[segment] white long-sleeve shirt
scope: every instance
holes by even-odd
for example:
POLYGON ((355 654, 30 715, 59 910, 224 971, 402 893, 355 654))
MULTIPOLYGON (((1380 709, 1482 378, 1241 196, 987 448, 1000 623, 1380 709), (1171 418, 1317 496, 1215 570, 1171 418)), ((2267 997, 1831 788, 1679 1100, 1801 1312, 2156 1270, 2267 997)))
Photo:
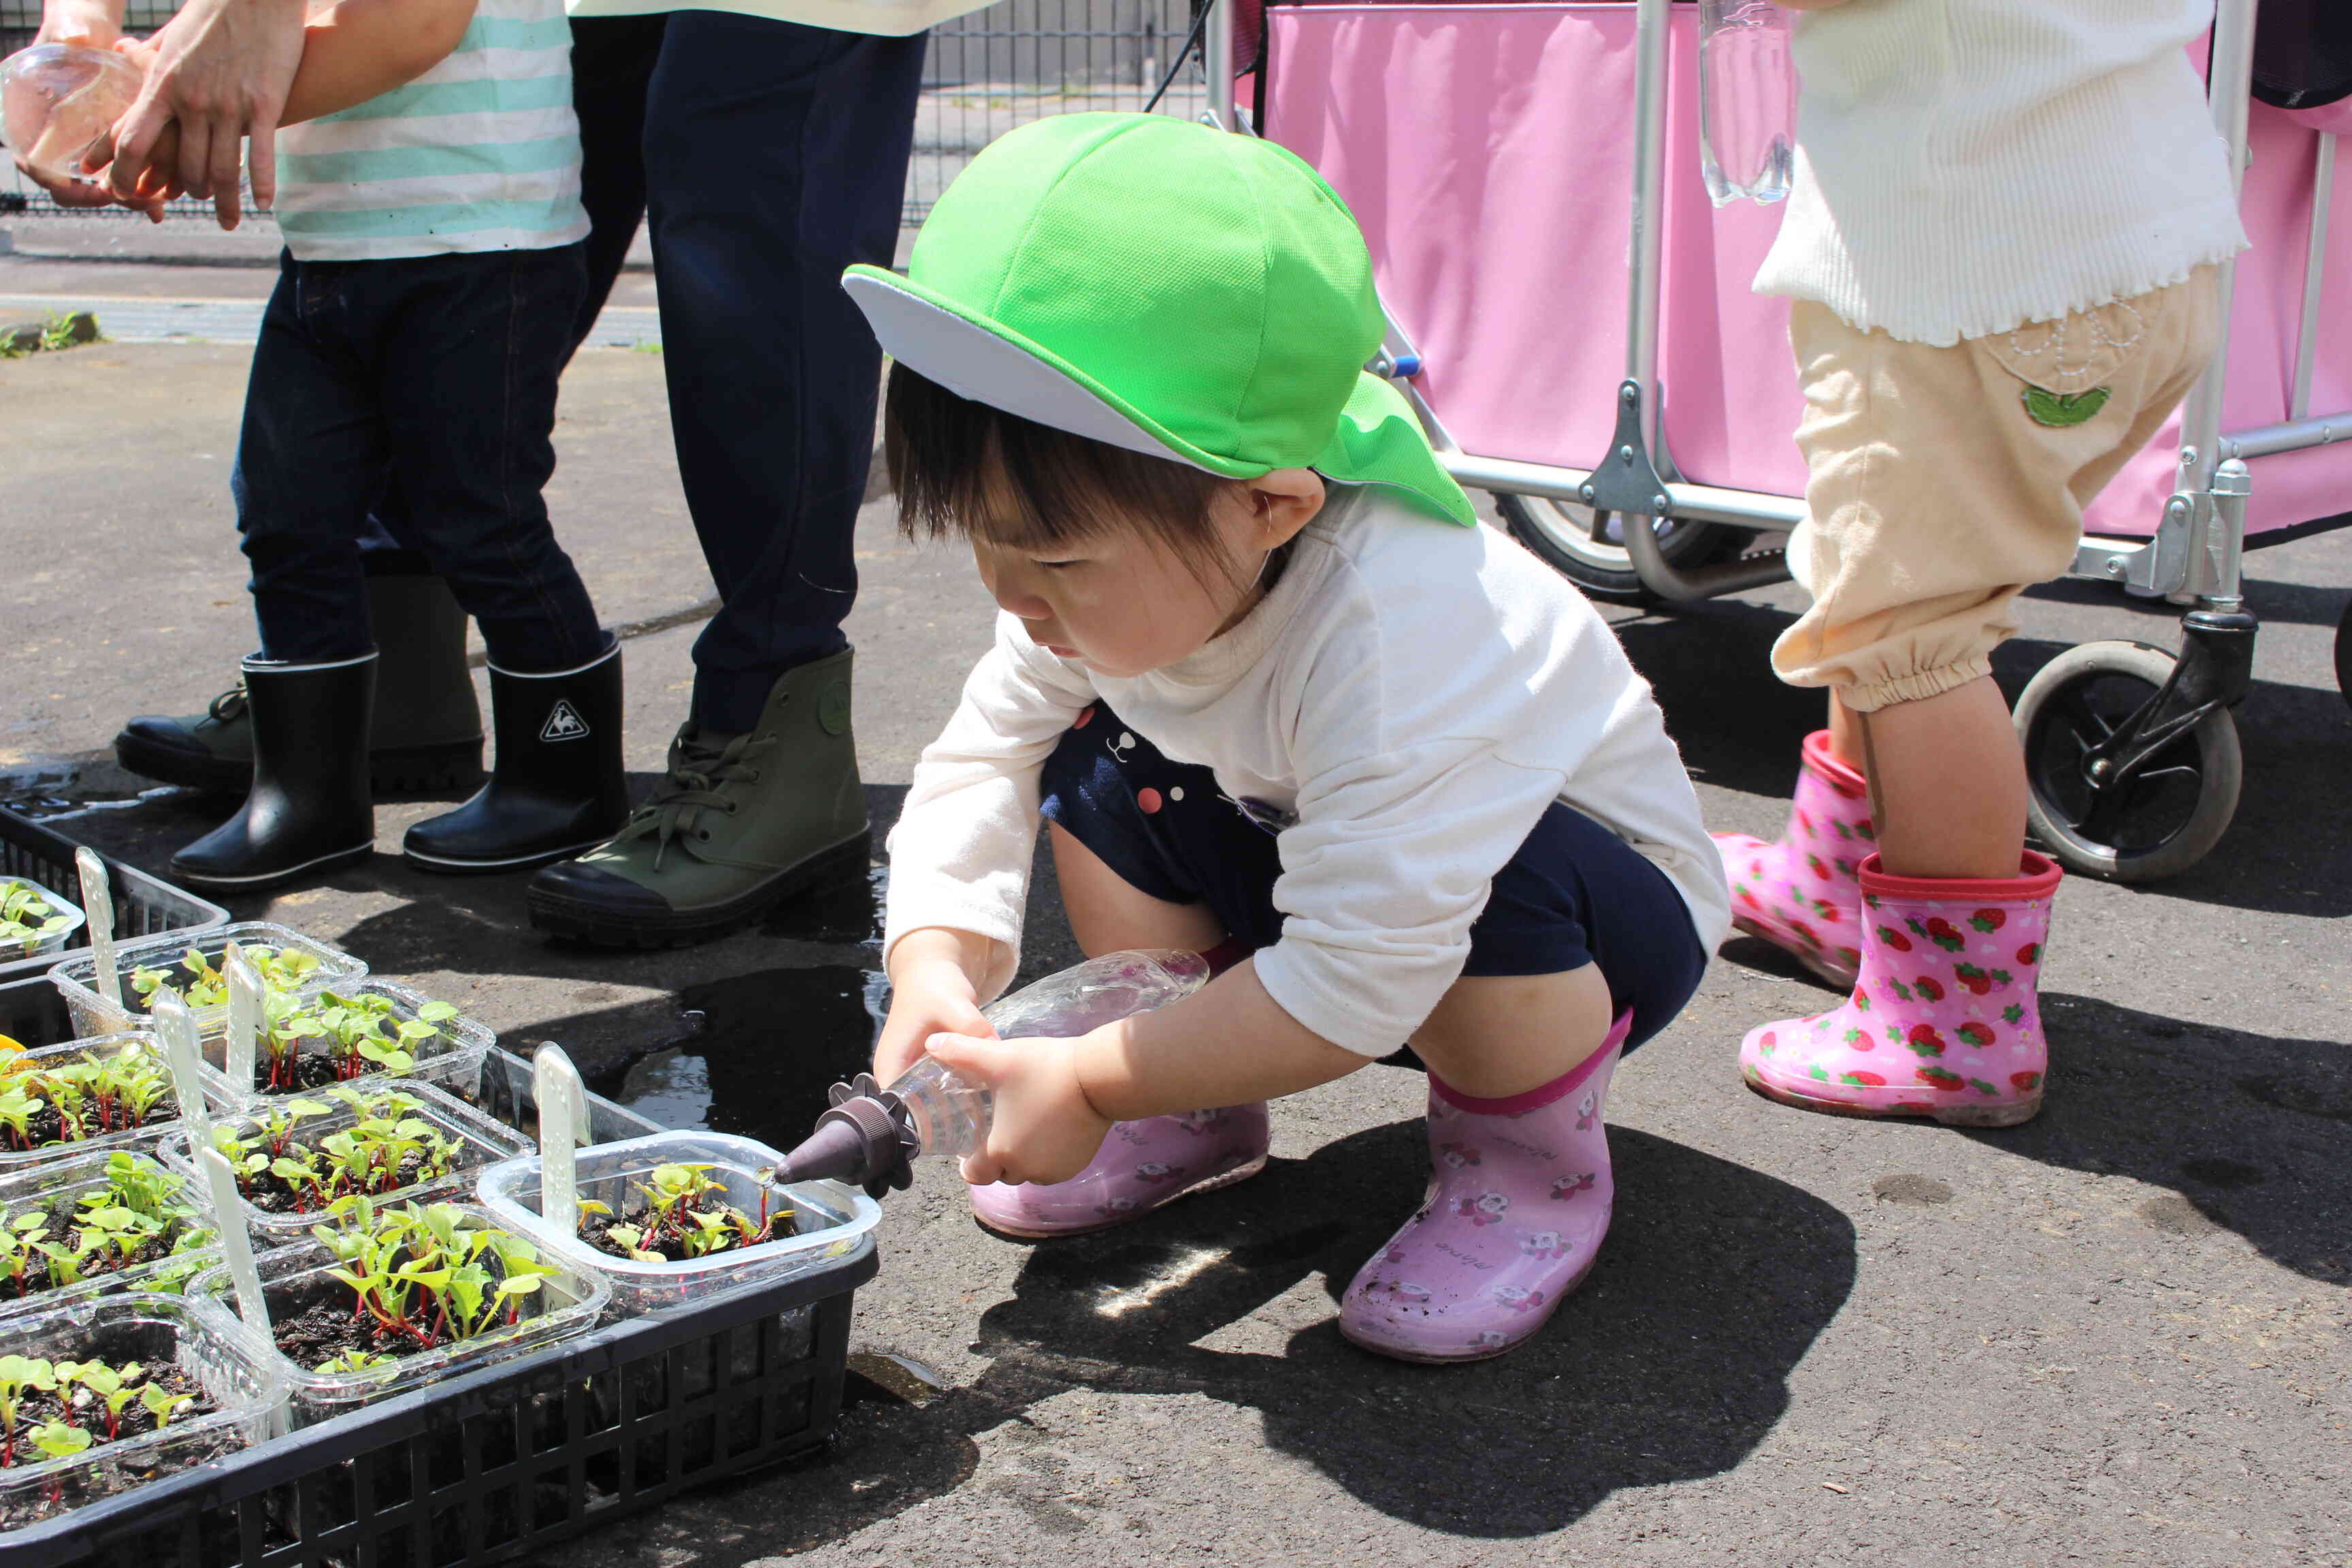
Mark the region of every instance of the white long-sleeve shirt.
POLYGON ((1310 1031, 1354 1051, 1383 1056, 1409 1039, 1459 975, 1492 881, 1551 803, 1563 802, 1616 833, 1674 880, 1709 952, 1728 930, 1729 895, 1692 788, 1652 695, 1601 619, 1571 587, 1499 531, 1437 524, 1376 489, 1336 487, 1270 593, 1242 623, 1181 662, 1129 680, 1102 678, 1040 648, 1008 614, 940 737, 924 752, 891 841, 885 951, 905 931, 931 925, 978 932, 1018 951, 1044 763, 1077 712, 1099 698, 1171 761, 1209 765, 1226 798, 1255 800, 1297 819, 1280 834, 1274 903, 1286 918, 1281 941, 1256 955, 1257 975, 1274 999, 1310 1031))
POLYGON ((1801 85, 1794 178, 1782 225, 1755 283, 1759 291, 1820 302, 1853 326, 1936 346, 1987 336, 2163 288, 2245 247, 2225 150, 2184 48, 2211 26, 2214 0, 1847 0, 1846 5, 1798 16, 1791 49, 1801 85))

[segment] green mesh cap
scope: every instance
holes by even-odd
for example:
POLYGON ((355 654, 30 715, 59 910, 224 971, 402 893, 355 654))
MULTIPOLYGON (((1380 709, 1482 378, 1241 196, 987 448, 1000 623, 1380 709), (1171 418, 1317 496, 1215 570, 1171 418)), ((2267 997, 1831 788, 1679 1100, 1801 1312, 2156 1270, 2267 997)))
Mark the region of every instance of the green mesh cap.
POLYGON ((1052 427, 1241 479, 1282 468, 1308 467, 1337 481, 1394 486, 1464 527, 1475 522, 1468 499, 1440 465, 1411 408, 1396 389, 1361 368, 1381 345, 1384 328, 1366 247, 1342 201, 1306 163, 1273 143, 1166 117, 1097 112, 1055 116, 1016 129, 984 150, 940 197, 915 241, 908 277, 860 264, 843 279, 887 353, 954 394, 1052 427))

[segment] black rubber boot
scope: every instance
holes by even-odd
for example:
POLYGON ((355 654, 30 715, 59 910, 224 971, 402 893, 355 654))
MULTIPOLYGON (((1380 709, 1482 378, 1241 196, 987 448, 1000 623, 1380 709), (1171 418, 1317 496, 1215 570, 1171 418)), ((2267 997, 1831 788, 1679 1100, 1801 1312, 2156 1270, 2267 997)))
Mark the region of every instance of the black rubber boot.
POLYGON ((489 666, 496 741, 495 768, 486 786, 463 806, 410 827, 404 842, 404 859, 423 870, 456 874, 486 873, 535 867, 582 853, 616 832, 629 813, 623 761, 623 678, 621 648, 617 641, 595 661, 572 670, 547 675, 521 675, 489 666))
MULTIPOLYGON (((436 576, 405 574, 368 577, 371 624, 379 649, 376 700, 370 742, 371 786, 376 799, 452 795, 478 784, 482 777, 483 732, 479 710, 466 657, 467 617, 443 579, 436 576)), ((204 714, 133 717, 114 740, 117 759, 127 771, 166 784, 237 796, 250 789, 252 745, 246 692, 241 683, 215 699, 204 714)))
POLYGON ((320 665, 290 665, 247 659, 242 667, 254 738, 254 783, 238 815, 172 858, 173 879, 198 889, 252 892, 362 858, 373 848, 373 819, 368 784, 367 752, 377 658, 373 653, 356 659, 320 665))

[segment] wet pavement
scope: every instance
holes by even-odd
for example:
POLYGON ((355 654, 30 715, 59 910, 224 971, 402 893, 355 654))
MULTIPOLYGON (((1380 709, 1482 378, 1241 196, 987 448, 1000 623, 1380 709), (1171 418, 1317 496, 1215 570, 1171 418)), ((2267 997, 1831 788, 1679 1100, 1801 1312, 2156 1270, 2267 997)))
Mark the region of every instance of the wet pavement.
MULTIPOLYGON (((2252 556, 2247 593, 2266 624, 2242 725, 2248 776, 2238 822, 2210 860, 2171 884, 2134 889, 2072 879, 2061 891, 2044 993, 2057 1057, 2048 1110, 2024 1129, 1979 1133, 1808 1117, 1747 1094, 1730 1056, 1748 1024, 1826 1005, 1825 994, 1755 942, 1734 942, 1682 1019, 1628 1061, 1608 1107, 1622 1195, 1616 1227, 1591 1279, 1535 1344, 1499 1363, 1442 1370, 1379 1362, 1338 1339, 1332 1298, 1420 1195, 1420 1079, 1379 1067, 1278 1104, 1267 1173, 1099 1237, 1028 1247, 981 1233, 943 1171, 887 1204, 881 1277, 859 1297, 848 1409, 824 1453, 606 1529, 549 1560, 596 1568, 727 1568, 788 1554, 849 1568, 1008 1564, 1396 1563, 2328 1564, 2352 1563, 2352 712, 2335 690, 2329 645, 2352 578, 2352 542, 2333 534, 2252 556)), ((115 343, 1 364, 0 607, 16 633, 0 696, 0 782, 66 831, 155 872, 221 808, 121 774, 104 748, 128 713, 194 710, 227 680, 250 633, 225 484, 245 365, 237 348, 115 343)), ((423 803, 379 809, 379 857, 316 886, 232 904, 330 939, 493 1025, 515 1049, 560 1039, 599 1084, 664 1120, 789 1141, 866 1053, 881 994, 873 965, 878 868, 722 942, 668 954, 551 946, 524 926, 520 879, 424 878, 391 854, 423 803)), ((591 349, 568 380, 554 511, 608 622, 628 626, 629 759, 642 786, 682 710, 698 611, 709 596, 670 461, 658 358, 591 349)), ((1664 618, 1611 612, 1661 696, 1715 826, 1772 832, 1814 706, 1769 679, 1762 655, 1793 604, 1786 587, 1664 618)), ((959 558, 898 542, 881 497, 862 517, 857 726, 877 839, 987 632, 985 600, 959 558)), ((2063 646, 2105 636, 2171 644, 2173 611, 2065 586, 2032 596, 1999 669, 2011 691, 2063 646)), ((1036 879, 1027 973, 1075 957, 1045 876, 1036 879)))

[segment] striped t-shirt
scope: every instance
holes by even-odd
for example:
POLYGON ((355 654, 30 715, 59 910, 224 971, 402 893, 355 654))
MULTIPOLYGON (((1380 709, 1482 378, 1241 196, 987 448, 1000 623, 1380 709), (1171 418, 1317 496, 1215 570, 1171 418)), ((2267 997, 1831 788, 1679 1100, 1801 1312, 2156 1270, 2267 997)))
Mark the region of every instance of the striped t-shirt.
POLYGON ((569 26, 562 0, 479 0, 475 16, 456 50, 424 77, 353 108, 278 132, 277 218, 289 249, 299 260, 355 260, 557 247, 582 239, 590 226, 580 199, 581 148, 572 100, 569 26))

